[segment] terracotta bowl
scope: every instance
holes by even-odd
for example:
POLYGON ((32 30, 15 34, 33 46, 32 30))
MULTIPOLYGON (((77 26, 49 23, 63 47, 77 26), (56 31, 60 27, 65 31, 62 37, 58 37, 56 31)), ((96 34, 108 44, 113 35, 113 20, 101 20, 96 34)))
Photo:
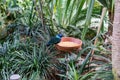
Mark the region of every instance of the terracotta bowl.
POLYGON ((76 51, 81 49, 82 43, 83 42, 79 39, 71 37, 62 37, 62 38, 60 42, 60 43, 57 44, 56 45, 57 49, 61 51, 68 52, 76 51), (70 46, 67 44, 68 45, 64 44, 64 46, 63 46, 59 44, 62 42, 71 42, 77 44, 75 45, 70 45, 70 46))

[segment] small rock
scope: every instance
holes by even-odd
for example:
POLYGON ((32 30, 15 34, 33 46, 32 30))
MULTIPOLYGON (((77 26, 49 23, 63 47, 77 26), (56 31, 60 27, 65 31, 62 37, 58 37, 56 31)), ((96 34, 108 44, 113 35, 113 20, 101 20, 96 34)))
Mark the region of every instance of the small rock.
POLYGON ((10 76, 10 80, 20 80, 20 75, 18 74, 14 74, 10 76))

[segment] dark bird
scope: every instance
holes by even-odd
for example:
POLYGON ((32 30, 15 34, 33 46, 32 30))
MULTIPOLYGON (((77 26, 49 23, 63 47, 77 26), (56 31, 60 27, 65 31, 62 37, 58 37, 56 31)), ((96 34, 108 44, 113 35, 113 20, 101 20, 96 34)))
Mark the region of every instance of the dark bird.
POLYGON ((61 34, 59 34, 49 40, 47 44, 47 46, 48 46, 59 43, 61 40, 61 38, 64 36, 61 34))

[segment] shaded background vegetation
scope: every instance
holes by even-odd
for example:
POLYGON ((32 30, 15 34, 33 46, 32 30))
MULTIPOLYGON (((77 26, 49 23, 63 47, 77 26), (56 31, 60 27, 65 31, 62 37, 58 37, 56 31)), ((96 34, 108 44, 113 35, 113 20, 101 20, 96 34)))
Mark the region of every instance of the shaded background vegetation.
POLYGON ((0 79, 7 80, 9 79, 10 75, 14 74, 16 73, 21 75, 22 79, 23 80, 66 80, 66 78, 70 80, 95 80, 99 79, 102 80, 113 80, 113 78, 111 70, 111 44, 109 43, 105 43, 106 37, 108 38, 106 34, 110 34, 112 33, 107 33, 112 30, 112 28, 108 29, 111 25, 113 20, 111 13, 113 12, 113 4, 112 0, 107 1, 98 0, 23 0, 0 0, 0 44, 1 42, 0 49, 0 79), (63 33, 66 36, 70 36, 78 38, 82 40, 83 41, 82 50, 80 51, 76 54, 74 52, 69 56, 69 60, 70 59, 68 64, 66 62, 65 54, 61 55, 65 57, 57 57, 60 55, 58 50, 56 50, 55 46, 45 47, 47 46, 45 46, 48 40, 53 36, 59 33, 59 32, 63 33), (106 6, 107 10, 104 17, 102 25, 98 34, 97 34, 100 21, 100 20, 102 16, 102 9, 106 6), (93 56, 93 60, 91 62, 90 60, 91 54, 93 50, 95 51, 93 56), (96 38, 98 38, 97 44, 93 44, 96 38), (66 75, 67 70, 66 69, 66 65, 68 65, 68 71, 68 75, 66 75), (80 65, 78 63, 81 61, 80 65), (83 59, 83 61, 80 60, 83 59), (107 4, 106 1, 108 2, 107 4))

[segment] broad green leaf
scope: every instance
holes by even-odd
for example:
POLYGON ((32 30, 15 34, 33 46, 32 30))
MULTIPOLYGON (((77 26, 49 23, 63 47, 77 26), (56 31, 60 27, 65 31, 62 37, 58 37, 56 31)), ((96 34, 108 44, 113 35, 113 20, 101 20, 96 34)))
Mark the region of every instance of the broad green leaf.
POLYGON ((94 5, 95 0, 91 0, 89 4, 86 16, 86 17, 85 21, 86 19, 85 24, 83 31, 82 32, 81 39, 84 40, 85 36, 89 26, 90 25, 92 12, 94 5))

